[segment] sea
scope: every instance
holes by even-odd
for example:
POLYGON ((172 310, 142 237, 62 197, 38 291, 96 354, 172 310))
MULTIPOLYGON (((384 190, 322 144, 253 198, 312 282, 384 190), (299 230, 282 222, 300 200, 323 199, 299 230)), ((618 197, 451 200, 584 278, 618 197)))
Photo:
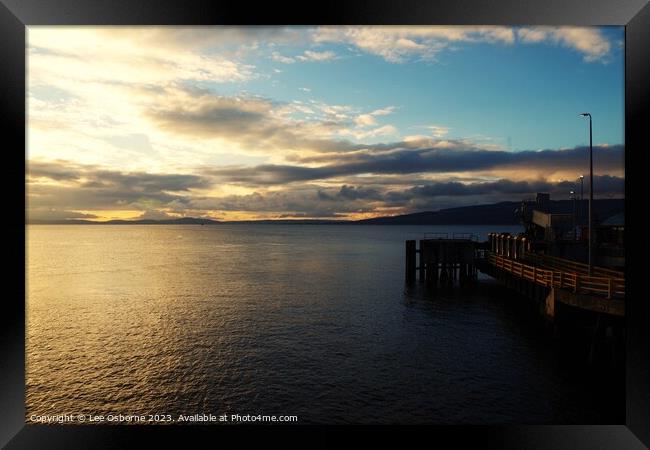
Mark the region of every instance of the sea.
POLYGON ((62 414, 90 417, 155 417, 154 423, 175 423, 181 415, 293 417, 296 424, 571 424, 624 423, 624 377, 601 374, 562 352, 565 345, 554 336, 535 306, 482 274, 475 286, 435 293, 418 284, 405 286, 405 240, 423 238, 426 233, 471 233, 485 241, 489 232, 521 232, 520 226, 455 226, 222 224, 210 225, 27 225, 26 235, 26 421, 37 422, 62 414))

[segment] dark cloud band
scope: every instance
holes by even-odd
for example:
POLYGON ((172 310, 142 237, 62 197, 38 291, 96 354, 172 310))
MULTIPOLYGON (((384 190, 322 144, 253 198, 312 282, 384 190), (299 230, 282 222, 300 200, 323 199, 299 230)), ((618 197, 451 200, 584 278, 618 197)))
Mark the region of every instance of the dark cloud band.
MULTIPOLYGON (((338 177, 346 177, 364 174, 402 175, 428 173, 445 173, 486 171, 503 169, 522 170, 531 173, 538 171, 538 175, 556 171, 572 170, 578 173, 584 172, 588 159, 588 148, 578 147, 574 149, 512 152, 500 151, 426 148, 390 151, 358 153, 332 156, 330 163, 317 167, 308 167, 296 165, 263 165, 252 167, 229 167, 218 169, 212 169, 205 172, 226 182, 250 185, 269 185, 320 180, 338 177)), ((608 147, 594 147, 594 164, 598 173, 620 173, 624 166, 624 148, 620 145, 608 147)))
MULTIPOLYGON (((153 174, 142 172, 125 173, 58 161, 54 163, 30 162, 28 168, 29 185, 27 189, 29 217, 36 219, 94 218, 78 211, 125 210, 139 210, 152 217, 164 211, 185 216, 201 216, 226 212, 262 213, 276 217, 339 217, 351 214, 368 213, 378 214, 389 208, 396 208, 402 213, 509 200, 519 200, 540 191, 549 192, 556 198, 568 198, 570 190, 578 190, 574 181, 551 182, 543 179, 527 181, 516 181, 505 179, 487 182, 481 181, 462 182, 458 181, 432 182, 415 181, 414 185, 398 190, 382 184, 357 185, 345 184, 335 187, 325 187, 297 181, 310 178, 313 169, 303 168, 304 172, 295 172, 276 166, 265 174, 281 175, 285 180, 289 175, 294 182, 281 190, 255 192, 247 195, 207 196, 200 190, 212 186, 215 175, 153 174)), ((602 175, 594 177, 597 197, 620 196, 624 195, 624 179, 616 176, 602 175)))

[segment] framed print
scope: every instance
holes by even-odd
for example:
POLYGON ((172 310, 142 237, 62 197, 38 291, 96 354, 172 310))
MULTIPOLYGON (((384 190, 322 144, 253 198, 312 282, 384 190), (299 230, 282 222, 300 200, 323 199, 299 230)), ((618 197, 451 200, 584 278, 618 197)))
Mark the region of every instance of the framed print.
POLYGON ((339 445, 328 433, 354 430, 362 440, 402 443, 404 438, 431 438, 499 448, 645 448, 649 441, 647 307, 641 288, 640 221, 631 222, 645 155, 641 130, 647 110, 648 28, 650 10, 645 2, 500 2, 496 6, 477 2, 335 2, 304 10, 223 2, 54 2, 4 0, 1 13, 3 38, 2 105, 7 154, 8 241, 20 249, 8 252, 8 280, 15 291, 4 299, 1 439, 6 448, 120 448, 200 438, 252 447, 252 439, 304 445, 339 445), (24 255, 23 269, 12 259, 24 255))

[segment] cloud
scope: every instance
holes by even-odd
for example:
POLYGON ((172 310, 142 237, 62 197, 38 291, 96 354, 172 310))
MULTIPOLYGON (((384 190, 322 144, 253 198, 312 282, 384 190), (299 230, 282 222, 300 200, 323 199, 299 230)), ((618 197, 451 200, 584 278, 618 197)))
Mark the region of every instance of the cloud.
MULTIPOLYGON (((500 179, 495 181, 464 183, 454 181, 431 183, 413 187, 398 194, 405 198, 431 198, 441 196, 482 196, 490 194, 526 195, 537 192, 547 192, 559 194, 564 198, 568 196, 570 190, 575 189, 575 182, 565 180, 553 182, 539 178, 535 180, 519 181, 500 179)), ((600 194, 622 193, 624 189, 624 179, 606 175, 595 177, 594 184, 598 185, 600 194)))
MULTIPOLYGON (((164 83, 180 79, 222 83, 246 81, 255 77, 254 66, 239 62, 235 56, 228 57, 223 54, 207 54, 203 46, 191 45, 181 46, 169 44, 176 41, 177 36, 192 35, 181 31, 173 32, 165 29, 109 28, 63 27, 54 32, 48 27, 31 27, 27 33, 29 77, 34 80, 47 82, 56 86, 61 77, 61 83, 73 80, 86 82, 119 83, 164 83)), ((197 38, 194 42, 202 40, 197 38)))
POLYGON ((147 210, 140 215, 137 219, 140 220, 162 220, 178 218, 178 215, 171 215, 164 211, 158 210, 147 210))
POLYGON ((272 191, 264 193, 257 192, 246 195, 235 195, 216 198, 199 198, 192 200, 191 208, 237 212, 248 212, 263 213, 267 216, 279 218, 288 217, 340 217, 352 213, 360 213, 372 211, 373 207, 365 199, 345 197, 345 194, 341 194, 341 189, 325 189, 315 186, 307 185, 284 191, 272 191))
MULTIPOLYGON (((206 90, 167 89, 149 101, 150 105, 143 112, 144 117, 158 129, 185 139, 190 138, 194 140, 217 139, 251 152, 271 154, 278 150, 284 153, 299 150, 306 150, 322 152, 339 151, 354 148, 355 144, 340 138, 341 131, 347 129, 352 123, 347 114, 348 107, 311 102, 307 104, 295 102, 290 104, 275 102, 261 97, 245 96, 230 97, 217 95, 206 90), (295 113, 301 113, 303 117, 295 118, 295 113), (312 114, 305 114, 307 110, 312 114)), ((374 131, 378 136, 388 130, 374 131)))
POLYGON ((367 200, 382 200, 383 197, 379 189, 375 188, 361 187, 357 187, 353 186, 343 185, 340 189, 338 193, 338 197, 350 200, 356 200, 360 199, 367 200))
POLYGON ((311 92, 311 89, 306 87, 299 87, 298 89, 301 91, 307 92, 311 92))
POLYGON ((171 105, 167 107, 161 104, 147 111, 148 116, 161 127, 185 134, 200 132, 228 137, 234 137, 253 133, 257 127, 268 127, 269 123, 272 104, 264 99, 246 99, 205 95, 196 97, 197 103, 171 105))
MULTIPOLYGON (((346 134, 354 136, 355 139, 360 140, 371 138, 377 138, 375 137, 394 135, 398 133, 397 129, 392 125, 388 124, 373 129, 360 131, 348 129, 339 131, 342 134, 346 134)), ((359 126, 358 122, 355 123, 359 126)))
MULTIPOLYGON (((212 199, 205 199, 194 202, 193 207, 210 208, 221 210, 275 213, 277 217, 343 217, 362 214, 376 215, 386 211, 403 213, 503 201, 518 201, 531 196, 536 192, 548 192, 556 199, 567 199, 569 189, 573 187, 570 181, 549 182, 541 179, 515 182, 504 178, 489 182, 436 182, 419 185, 400 190, 388 190, 381 186, 357 186, 344 184, 339 187, 326 188, 308 185, 302 185, 288 190, 212 199)), ((624 182, 622 178, 606 176, 597 176, 594 183, 598 185, 598 197, 615 196, 619 197, 623 194, 624 182)))
MULTIPOLYGON (((577 188, 574 181, 562 180, 554 182, 539 178, 525 181, 515 181, 504 179, 486 182, 476 182, 464 183, 455 181, 430 183, 423 184, 399 191, 389 191, 385 195, 386 206, 398 206, 406 211, 411 212, 430 210, 476 204, 484 204, 505 201, 515 201, 530 197, 537 192, 551 193, 551 198, 559 200, 565 200, 569 198, 569 191, 577 188)), ((594 185, 598 187, 598 198, 609 197, 622 197, 624 193, 624 179, 607 175, 594 177, 594 185)))
POLYGON ((30 208, 26 210, 28 220, 36 219, 41 220, 55 221, 62 220, 80 219, 87 220, 97 219, 98 215, 82 213, 74 211, 52 209, 47 207, 43 207, 41 208, 30 208))
POLYGON ((315 51, 308 50, 303 53, 295 58, 301 61, 326 61, 331 60, 336 58, 336 54, 334 52, 330 51, 317 52, 315 51))
POLYGON ((370 113, 370 115, 375 116, 380 116, 392 114, 394 112, 395 108, 394 106, 389 106, 387 107, 375 110, 370 113))
MULTIPOLYGON (((340 217, 394 213, 404 213, 504 201, 518 201, 532 196, 536 192, 548 192, 556 199, 567 199, 569 190, 574 188, 572 182, 564 180, 556 182, 552 182, 541 179, 514 182, 505 178, 488 182, 481 181, 459 182, 430 182, 399 190, 392 190, 380 185, 372 186, 357 186, 346 184, 335 187, 324 187, 309 185, 301 185, 282 191, 258 192, 248 195, 240 195, 221 198, 209 198, 193 201, 192 207, 213 209, 223 211, 251 211, 275 214, 274 217, 340 217)), ((595 176, 595 183, 598 187, 598 198, 613 196, 618 197, 623 196, 624 182, 622 178, 607 176, 595 176)))
POLYGON ((612 45, 607 38, 603 35, 601 31, 593 27, 532 27, 517 29, 517 37, 521 42, 528 43, 540 43, 547 42, 562 45, 577 51, 583 54, 584 61, 589 62, 593 62, 597 61, 604 62, 610 54, 612 45))
POLYGON ((446 48, 453 42, 484 42, 510 44, 514 42, 514 31, 508 27, 489 26, 485 27, 455 26, 355 26, 353 27, 320 27, 313 32, 312 39, 318 43, 325 43, 329 42, 350 44, 363 51, 380 56, 387 61, 395 63, 401 63, 413 57, 429 61, 434 60, 437 53, 446 48))
MULTIPOLYGON (((519 171, 522 176, 547 176, 555 171, 566 171, 578 174, 586 167, 586 157, 588 150, 582 147, 572 149, 512 152, 485 150, 470 148, 463 142, 455 142, 455 147, 447 146, 439 148, 417 148, 405 149, 400 142, 390 146, 367 146, 365 150, 340 154, 324 155, 295 160, 298 162, 321 163, 318 167, 283 165, 263 165, 252 167, 238 167, 215 169, 209 172, 226 182, 256 185, 269 185, 321 180, 332 178, 356 176, 364 174, 405 174, 477 172, 485 172, 501 170, 519 171)), ((624 148, 620 146, 594 147, 594 157, 598 173, 621 172, 624 166, 624 148)))
POLYGON ((80 179, 81 175, 81 170, 74 170, 80 166, 65 161, 29 161, 27 175, 32 179, 45 178, 56 181, 76 181, 80 179))
POLYGON ((448 127, 433 125, 426 127, 431 131, 431 135, 436 138, 440 138, 448 134, 450 128, 448 127))
MULTIPOLYGON (((352 176, 365 169, 332 166, 317 168, 271 165, 246 168, 204 169, 199 175, 179 174, 155 174, 143 172, 125 172, 62 161, 32 161, 28 163, 27 212, 30 219, 50 219, 93 218, 102 217, 102 211, 130 210, 135 212, 134 218, 153 218, 157 219, 181 216, 214 217, 251 214, 255 217, 338 217, 400 213, 507 200, 518 200, 540 191, 549 192, 555 197, 566 198, 570 190, 576 189, 576 180, 562 180, 552 181, 539 176, 517 181, 508 179, 484 180, 476 177, 463 180, 430 181, 412 177, 408 180, 398 177, 398 188, 390 177, 365 177, 349 182, 336 182, 332 177, 344 175, 352 176), (255 191, 248 194, 213 194, 209 189, 225 180, 231 183, 243 182, 255 186, 255 191), (315 180, 328 178, 333 180, 330 184, 312 184, 315 180), (284 184, 282 190, 270 190, 265 188, 278 183, 284 184)), ((624 178, 608 175, 597 175, 595 179, 596 197, 621 196, 624 192, 624 178)))
POLYGON ((148 209, 154 205, 163 205, 175 201, 186 202, 188 194, 195 190, 208 189, 212 184, 211 180, 196 175, 186 174, 155 174, 143 172, 126 172, 107 169, 95 166, 83 165, 67 161, 29 161, 27 167, 27 202, 30 209, 41 212, 45 210, 58 211, 91 210, 148 209))
POLYGON ((230 167, 210 169, 205 169, 205 173, 216 177, 224 182, 256 186, 285 184, 300 181, 307 181, 331 178, 338 175, 344 175, 335 167, 329 167, 315 168, 302 166, 282 165, 276 165, 271 164, 252 167, 230 167))
POLYGON ((375 110, 369 113, 359 115, 355 119, 355 124, 359 127, 364 127, 376 125, 376 116, 382 116, 392 114, 394 111, 395 107, 389 106, 384 108, 375 110))
POLYGON ((358 116, 355 119, 355 124, 359 127, 364 127, 369 126, 376 125, 376 121, 372 114, 363 114, 358 116))
MULTIPOLYGON (((142 45, 157 45, 185 51, 189 48, 193 48, 208 51, 215 48, 225 48, 242 45, 251 46, 257 44, 271 42, 275 44, 296 44, 304 41, 304 30, 297 27, 269 26, 235 26, 212 25, 208 26, 120 26, 92 27, 91 31, 98 34, 103 40, 116 40, 128 42, 137 42, 142 45)), ((46 29, 52 29, 49 27, 38 27, 46 29)))
POLYGON ((510 45, 517 41, 524 44, 546 43, 559 44, 582 53, 586 62, 605 61, 611 52, 612 44, 596 27, 525 27, 517 29, 499 26, 355 26, 353 27, 320 27, 312 32, 312 39, 317 43, 342 43, 355 46, 359 50, 379 56, 391 63, 402 63, 415 58, 427 61, 434 61, 438 53, 457 43, 484 43, 510 45))
POLYGON ((292 64, 297 61, 306 62, 318 62, 329 61, 337 58, 337 55, 332 51, 327 51, 317 52, 319 51, 306 50, 301 54, 292 57, 280 54, 279 52, 273 52, 271 55, 271 59, 277 62, 285 64, 292 64))
POLYGON ((277 52, 273 52, 271 55, 271 59, 277 62, 279 62, 285 64, 291 64, 295 62, 295 58, 285 56, 277 52))

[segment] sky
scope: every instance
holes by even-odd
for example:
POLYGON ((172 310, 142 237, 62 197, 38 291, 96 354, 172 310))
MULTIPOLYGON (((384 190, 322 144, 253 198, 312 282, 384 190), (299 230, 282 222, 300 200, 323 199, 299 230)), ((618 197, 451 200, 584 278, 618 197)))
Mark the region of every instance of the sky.
POLYGON ((86 219, 93 220, 194 217, 230 220, 315 218, 352 220, 535 197, 536 192, 550 192, 553 199, 569 199, 571 190, 579 190, 579 175, 585 175, 585 193, 588 189, 589 124, 582 111, 593 116, 594 197, 617 198, 624 196, 624 29, 620 27, 385 26, 319 27, 28 27, 27 31, 27 215, 29 219, 86 219))

